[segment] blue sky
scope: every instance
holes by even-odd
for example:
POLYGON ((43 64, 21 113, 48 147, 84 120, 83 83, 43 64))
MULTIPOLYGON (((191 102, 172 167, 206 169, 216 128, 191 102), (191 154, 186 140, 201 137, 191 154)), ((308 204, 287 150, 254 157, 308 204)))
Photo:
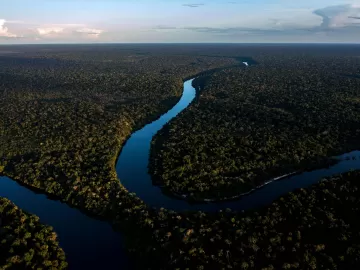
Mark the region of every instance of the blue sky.
POLYGON ((230 1, 224 0, 189 1, 173 0, 101 0, 0 0, 0 44, 19 43, 48 43, 125 42, 333 42, 360 43, 360 0, 234 0, 230 1))

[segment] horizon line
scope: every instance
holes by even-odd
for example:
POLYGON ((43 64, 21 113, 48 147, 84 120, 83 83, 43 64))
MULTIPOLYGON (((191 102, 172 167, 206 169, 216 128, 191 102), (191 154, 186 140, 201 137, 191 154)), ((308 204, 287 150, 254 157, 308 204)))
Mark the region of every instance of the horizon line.
POLYGON ((82 43, 70 42, 60 42, 56 43, 0 43, 0 46, 15 46, 38 45, 133 45, 131 44, 140 45, 184 45, 182 44, 189 45, 205 45, 214 44, 243 45, 301 45, 327 45, 325 44, 332 45, 360 45, 360 42, 356 43, 350 42, 95 42, 91 43, 91 42, 82 43))

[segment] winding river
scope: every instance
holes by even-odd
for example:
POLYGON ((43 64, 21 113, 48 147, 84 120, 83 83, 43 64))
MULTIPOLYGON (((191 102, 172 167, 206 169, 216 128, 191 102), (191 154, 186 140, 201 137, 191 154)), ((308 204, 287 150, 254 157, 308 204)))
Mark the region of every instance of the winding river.
MULTIPOLYGON (((231 208, 235 210, 243 210, 260 207, 269 203, 280 196, 300 187, 306 187, 317 182, 322 178, 354 169, 360 169, 360 162, 355 158, 360 156, 360 152, 356 151, 339 156, 339 162, 331 167, 282 178, 277 181, 272 181, 251 193, 236 200, 220 202, 197 204, 192 204, 186 201, 165 195, 158 186, 154 186, 148 171, 148 165, 151 142, 154 135, 167 123, 187 107, 195 99, 196 91, 192 86, 192 80, 187 80, 184 84, 183 94, 180 100, 173 108, 158 119, 132 134, 125 144, 122 150, 116 165, 116 171, 121 182, 129 191, 134 193, 150 206, 158 208, 162 207, 179 211, 193 210, 210 211, 215 211, 226 208, 231 208)), ((58 235, 60 244, 65 250, 71 269, 127 269, 131 267, 122 245, 123 241, 121 234, 114 232, 108 223, 91 218, 61 202, 52 200, 45 195, 36 193, 20 185, 16 182, 6 177, 0 177, 0 196, 8 198, 23 209, 40 217, 41 222, 52 226, 58 235)))
POLYGON ((134 193, 148 205, 157 208, 163 207, 177 211, 202 211, 207 212, 230 208, 239 211, 263 206, 268 204, 280 196, 298 188, 303 188, 311 185, 317 182, 322 178, 356 169, 360 169, 360 163, 356 158, 360 156, 360 151, 354 151, 337 157, 339 162, 328 168, 315 170, 291 176, 275 178, 260 188, 250 193, 235 200, 229 201, 202 203, 192 203, 188 201, 169 196, 162 192, 161 187, 153 185, 151 177, 148 173, 148 165, 152 138, 163 126, 187 107, 193 100, 196 94, 196 90, 192 85, 193 80, 189 80, 184 83, 183 94, 179 102, 169 111, 158 119, 132 134, 123 147, 116 165, 116 171, 121 182, 129 191, 134 193))

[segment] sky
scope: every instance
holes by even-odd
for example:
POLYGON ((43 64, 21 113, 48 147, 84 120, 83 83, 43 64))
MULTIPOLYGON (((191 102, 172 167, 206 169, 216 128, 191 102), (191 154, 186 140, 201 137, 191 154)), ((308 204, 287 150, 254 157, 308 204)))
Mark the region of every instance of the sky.
POLYGON ((360 0, 205 0, 187 1, 181 0, 26 0, 0 0, 0 44, 57 43, 185 43, 211 42, 238 43, 268 43, 299 42, 310 43, 314 42, 349 43, 360 43, 360 0))

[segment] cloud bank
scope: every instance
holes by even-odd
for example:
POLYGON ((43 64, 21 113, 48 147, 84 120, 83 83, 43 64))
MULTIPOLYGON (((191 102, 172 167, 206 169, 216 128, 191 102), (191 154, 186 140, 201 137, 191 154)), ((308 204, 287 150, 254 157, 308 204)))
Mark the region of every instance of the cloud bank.
POLYGON ((36 29, 40 36, 45 36, 54 34, 58 34, 63 32, 65 28, 61 27, 49 27, 45 28, 38 28, 36 29))
POLYGON ((98 36, 104 32, 104 31, 100 29, 86 28, 83 28, 75 30, 76 33, 83 34, 93 37, 98 38, 96 37, 100 37, 98 36))
MULTIPOLYGON (((336 39, 350 38, 355 41, 357 35, 360 42, 360 5, 355 5, 348 4, 344 5, 331 6, 306 12, 302 11, 300 14, 295 16, 293 10, 288 11, 284 10, 278 17, 266 18, 259 18, 256 22, 258 26, 250 27, 256 23, 249 23, 245 19, 244 23, 239 23, 239 26, 224 27, 208 26, 188 26, 176 27, 175 29, 207 34, 215 36, 219 38, 226 37, 234 38, 239 37, 259 37, 263 36, 264 38, 275 37, 293 38, 296 39, 302 38, 306 40, 318 39, 319 36, 323 35, 323 38, 336 39), (319 16, 321 20, 315 19, 319 16)), ((172 27, 159 26, 156 29, 160 31, 163 29, 172 29, 172 27)))
POLYGON ((321 9, 316 10, 312 13, 321 17, 322 17, 322 24, 319 26, 323 29, 329 29, 345 27, 352 25, 354 23, 354 19, 358 19, 358 15, 360 14, 360 5, 346 5, 332 6, 321 9))
POLYGON ((183 6, 192 8, 196 8, 205 5, 202 3, 195 3, 193 4, 183 4, 183 6))
MULTIPOLYGON (((271 4, 265 5, 246 4, 240 1, 201 3, 186 3, 181 6, 192 8, 193 10, 183 8, 179 9, 179 5, 167 6, 161 12, 148 15, 135 13, 126 18, 122 17, 106 18, 102 20, 95 20, 95 10, 92 16, 92 20, 74 18, 74 22, 85 22, 81 24, 77 23, 58 24, 50 22, 51 18, 39 22, 27 21, 21 17, 16 20, 10 20, 0 19, 0 34, 1 42, 17 42, 16 38, 21 37, 18 42, 80 42, 209 42, 355 42, 360 43, 360 0, 353 4, 336 5, 341 0, 331 0, 335 5, 321 8, 300 8, 298 4, 292 4, 288 6, 271 4), (171 16, 164 11, 174 7, 174 11, 171 16)), ((348 4, 350 0, 346 0, 348 4)))
POLYGON ((5 19, 0 19, 0 37, 13 38, 19 37, 17 35, 10 32, 9 31, 7 27, 5 27, 6 21, 5 19))

